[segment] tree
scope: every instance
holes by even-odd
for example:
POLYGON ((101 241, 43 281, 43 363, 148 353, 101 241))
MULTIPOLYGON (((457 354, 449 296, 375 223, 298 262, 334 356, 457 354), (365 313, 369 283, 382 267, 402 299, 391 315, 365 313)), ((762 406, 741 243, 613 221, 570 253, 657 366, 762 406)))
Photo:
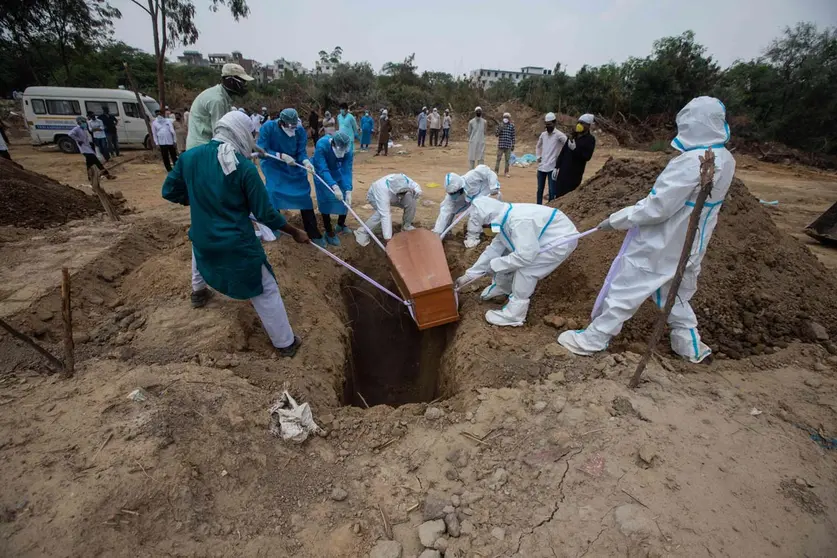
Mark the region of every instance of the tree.
POLYGON ((325 65, 330 64, 336 65, 341 63, 343 51, 342 47, 337 46, 329 53, 322 49, 318 54, 321 63, 325 65))
MULTIPOLYGON (((194 22, 196 10, 193 0, 131 0, 131 2, 147 13, 151 19, 154 38, 154 46, 157 65, 157 78, 158 100, 161 106, 165 107, 165 74, 166 54, 169 48, 179 44, 186 45, 195 44, 200 34, 194 22)), ((240 18, 249 16, 249 8, 244 0, 210 0, 210 6, 211 11, 217 11, 220 6, 228 6, 233 17, 237 22, 240 18)))
MULTIPOLYGON (((30 80, 40 83, 46 73, 54 82, 64 85, 75 85, 72 64, 74 58, 105 44, 111 39, 113 19, 121 18, 121 13, 104 0, 6 0, 0 14, 0 40, 4 46, 3 52, 16 52, 18 60, 24 65, 24 83, 30 80), (55 57, 59 60, 63 76, 56 73, 57 67, 52 61, 55 57)), ((8 57, 4 57, 4 63, 8 62, 8 57)))

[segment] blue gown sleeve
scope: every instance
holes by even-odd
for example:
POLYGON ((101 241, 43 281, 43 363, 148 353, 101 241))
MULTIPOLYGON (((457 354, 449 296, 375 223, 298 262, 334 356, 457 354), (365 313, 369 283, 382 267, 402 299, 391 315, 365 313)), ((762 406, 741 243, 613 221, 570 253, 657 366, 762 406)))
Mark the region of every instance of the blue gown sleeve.
POLYGON ((182 158, 178 160, 171 172, 169 172, 162 187, 162 197, 171 202, 187 206, 189 205, 188 189, 182 174, 182 158))
POLYGON ((248 208, 255 218, 261 223, 275 231, 284 226, 287 222, 285 218, 278 212, 273 207, 269 200, 266 188, 256 169, 255 165, 239 156, 239 168, 238 173, 241 174, 242 185, 242 189, 247 199, 248 208))
POLYGON ((325 150, 322 146, 322 143, 318 142, 315 149, 314 158, 312 162, 316 173, 327 183, 329 187, 333 187, 337 182, 332 176, 329 167, 325 150))
POLYGON ((348 150, 341 162, 340 168, 341 174, 341 186, 343 190, 348 191, 353 190, 352 179, 353 157, 353 152, 348 150))
POLYGON ((268 153, 275 156, 277 151, 268 148, 271 143, 274 126, 269 125, 265 124, 259 131, 259 136, 257 141, 257 145, 263 149, 268 153))
POLYGON ((308 137, 304 127, 298 125, 296 129, 295 138, 297 143, 296 152, 294 155, 295 160, 300 164, 309 159, 307 152, 307 141, 308 137))

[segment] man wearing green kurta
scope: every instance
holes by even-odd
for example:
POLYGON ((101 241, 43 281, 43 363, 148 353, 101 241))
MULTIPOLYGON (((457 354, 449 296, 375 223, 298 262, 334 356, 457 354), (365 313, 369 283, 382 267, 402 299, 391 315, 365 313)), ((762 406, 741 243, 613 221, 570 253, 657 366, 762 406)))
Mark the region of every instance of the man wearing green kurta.
POLYGON ((255 148, 251 131, 252 123, 244 113, 233 111, 218 120, 211 142, 186 151, 166 178, 161 195, 169 201, 189 206, 191 215, 190 238, 193 244, 192 305, 197 308, 205 305, 211 293, 209 286, 231 298, 251 300, 272 342, 282 356, 293 356, 302 342, 292 331, 273 271, 254 229, 251 216, 265 227, 287 233, 300 243, 308 242, 307 233, 290 225, 271 205, 263 182, 254 164, 246 158, 255 148))
POLYGON ((242 96, 247 92, 246 84, 254 79, 246 73, 243 67, 237 64, 225 64, 222 69, 222 82, 201 92, 195 99, 190 107, 188 123, 188 133, 186 141, 186 148, 188 149, 208 143, 213 136, 214 127, 217 121, 232 109, 232 96, 242 96))

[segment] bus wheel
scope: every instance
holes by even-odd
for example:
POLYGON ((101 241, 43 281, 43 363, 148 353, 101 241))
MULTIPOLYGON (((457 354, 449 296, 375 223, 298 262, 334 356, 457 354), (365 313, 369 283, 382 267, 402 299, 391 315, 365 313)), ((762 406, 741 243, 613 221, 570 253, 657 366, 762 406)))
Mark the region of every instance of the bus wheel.
POLYGON ((56 143, 58 147, 62 152, 70 154, 77 153, 78 151, 76 143, 73 139, 68 136, 61 136, 56 139, 56 143))

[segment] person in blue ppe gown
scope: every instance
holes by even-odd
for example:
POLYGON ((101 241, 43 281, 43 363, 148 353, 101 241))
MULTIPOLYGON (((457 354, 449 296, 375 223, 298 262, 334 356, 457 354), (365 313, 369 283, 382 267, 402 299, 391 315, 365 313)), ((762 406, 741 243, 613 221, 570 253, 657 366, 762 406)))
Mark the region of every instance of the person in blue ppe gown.
POLYGON ((315 180, 315 184, 318 207, 321 214, 326 234, 326 242, 339 247, 340 241, 335 233, 342 233, 349 232, 349 228, 345 225, 347 210, 346 204, 351 204, 352 196, 352 166, 353 154, 350 149, 351 137, 341 130, 330 137, 323 137, 317 143, 313 159, 313 163, 316 173, 327 183, 328 189, 320 180, 315 180), (332 229, 331 215, 338 215, 337 225, 336 229, 332 229))
POLYGON ((263 124, 260 130, 257 144, 269 154, 278 157, 282 161, 267 157, 261 160, 261 165, 271 203, 276 210, 300 210, 304 228, 312 241, 324 248, 325 240, 319 232, 313 206, 307 169, 314 170, 306 151, 307 135, 303 127, 299 125, 298 112, 292 108, 287 108, 281 111, 278 119, 269 121, 263 124))
MULTIPOLYGON (((344 102, 340 104, 340 111, 337 118, 338 124, 338 130, 346 133, 350 139, 348 151, 353 154, 355 139, 360 138, 360 129, 357 121, 355 117, 348 109, 348 104, 344 102)), ((353 158, 348 160, 343 163, 348 165, 348 171, 350 175, 352 174, 353 158)))
POLYGON ((374 132, 374 120, 370 115, 369 111, 367 110, 361 120, 361 134, 360 145, 361 151, 368 151, 371 142, 371 138, 374 132))

